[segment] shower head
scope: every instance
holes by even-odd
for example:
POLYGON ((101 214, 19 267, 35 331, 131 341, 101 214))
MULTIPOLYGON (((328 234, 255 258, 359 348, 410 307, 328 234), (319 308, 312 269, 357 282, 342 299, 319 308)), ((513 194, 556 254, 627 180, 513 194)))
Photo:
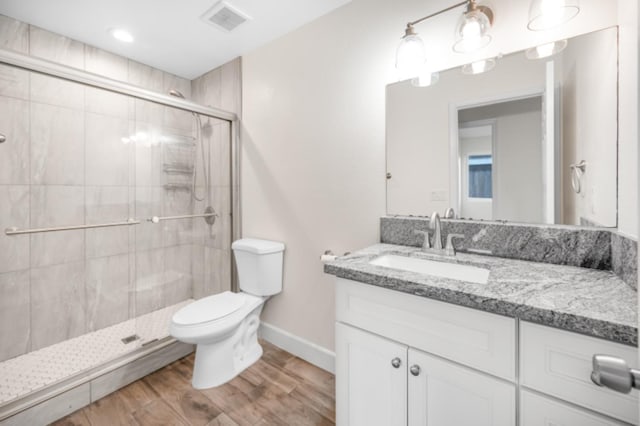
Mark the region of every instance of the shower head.
POLYGON ((185 97, 180 91, 173 89, 172 88, 169 92, 169 95, 183 99, 185 99, 185 97))

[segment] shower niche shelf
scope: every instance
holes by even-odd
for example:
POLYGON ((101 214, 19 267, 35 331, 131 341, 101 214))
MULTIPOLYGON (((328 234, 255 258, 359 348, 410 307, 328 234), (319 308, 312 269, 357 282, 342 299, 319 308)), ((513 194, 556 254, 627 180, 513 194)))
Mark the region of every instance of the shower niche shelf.
POLYGON ((172 183, 168 183, 163 186, 165 190, 172 191, 185 191, 190 192, 191 190, 191 184, 182 184, 172 183))
POLYGON ((183 174, 190 175, 194 173, 194 168, 191 164, 175 163, 164 163, 163 166, 163 171, 168 174, 183 174))

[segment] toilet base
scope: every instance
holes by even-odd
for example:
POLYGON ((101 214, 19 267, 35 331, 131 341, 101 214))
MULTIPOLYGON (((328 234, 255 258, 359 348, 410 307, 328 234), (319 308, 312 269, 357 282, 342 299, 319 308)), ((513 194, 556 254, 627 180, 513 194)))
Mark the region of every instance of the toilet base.
POLYGON ((263 350, 257 339, 257 333, 259 325, 259 316, 262 309, 262 305, 249 314, 234 333, 223 340, 210 344, 197 344, 192 381, 194 389, 204 389, 219 386, 231 380, 258 360, 263 355, 263 350))

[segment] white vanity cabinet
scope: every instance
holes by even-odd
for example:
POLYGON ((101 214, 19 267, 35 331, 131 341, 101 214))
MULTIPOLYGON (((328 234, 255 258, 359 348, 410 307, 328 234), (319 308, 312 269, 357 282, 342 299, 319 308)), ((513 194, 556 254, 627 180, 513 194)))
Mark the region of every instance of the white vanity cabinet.
POLYGON ((515 351, 516 341, 515 320, 339 278, 337 287, 336 362, 336 380, 337 424, 346 426, 399 425, 459 426, 467 424, 477 426, 513 426, 516 420, 515 387, 515 351))
POLYGON ((349 280, 338 278, 336 292, 336 413, 338 426, 382 425, 439 426, 581 426, 638 424, 638 391, 626 396, 590 383, 591 356, 596 352, 621 357, 632 366, 637 366, 637 349, 627 346, 434 300, 349 280))
POLYGON ((515 389, 514 385, 447 361, 387 339, 350 326, 338 323, 336 327, 337 339, 336 385, 337 415, 337 424, 355 426, 392 426, 396 425, 425 426, 465 425, 484 426, 512 426, 515 420, 515 389))

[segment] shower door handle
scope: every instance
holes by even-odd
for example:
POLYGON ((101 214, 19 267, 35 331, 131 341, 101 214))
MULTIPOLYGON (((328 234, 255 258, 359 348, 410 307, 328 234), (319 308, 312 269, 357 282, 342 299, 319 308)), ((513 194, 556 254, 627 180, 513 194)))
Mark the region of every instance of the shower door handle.
POLYGON ((4 134, 0 134, 0 143, 4 143, 6 140, 6 136, 4 134))

